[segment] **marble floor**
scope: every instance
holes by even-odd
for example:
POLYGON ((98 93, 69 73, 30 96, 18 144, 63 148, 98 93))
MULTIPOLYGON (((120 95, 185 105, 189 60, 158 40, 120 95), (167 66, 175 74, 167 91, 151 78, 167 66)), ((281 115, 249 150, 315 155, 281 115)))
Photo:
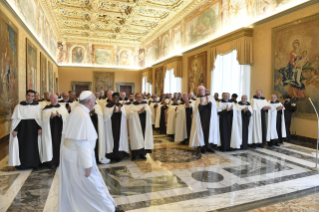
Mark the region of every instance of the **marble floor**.
MULTIPOLYGON (((237 212, 242 211, 262 212, 273 211, 319 211, 319 173, 310 169, 315 166, 315 150, 287 143, 279 147, 275 147, 251 149, 245 151, 221 152, 202 154, 194 149, 172 142, 172 138, 162 135, 154 135, 155 146, 152 154, 148 154, 146 161, 140 160, 132 161, 127 158, 121 162, 113 164, 99 165, 101 173, 111 194, 119 206, 125 211, 138 212, 154 212, 173 211, 180 212, 231 211, 237 212)), ((6 167, 8 160, 6 144, 0 144, 0 151, 1 155, 0 162, 0 211, 40 211, 53 212, 57 210, 58 181, 57 170, 42 168, 36 171, 31 170, 19 171, 6 167)))

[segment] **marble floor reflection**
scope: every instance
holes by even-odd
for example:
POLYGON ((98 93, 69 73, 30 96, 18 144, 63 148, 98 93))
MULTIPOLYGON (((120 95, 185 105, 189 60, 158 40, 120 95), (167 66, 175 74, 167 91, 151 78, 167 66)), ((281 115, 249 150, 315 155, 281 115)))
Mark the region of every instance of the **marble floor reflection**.
MULTIPOLYGON (((126 211, 137 212, 157 212, 170 211, 183 212, 232 211, 236 212, 243 211, 261 212, 276 211, 319 211, 317 191, 319 187, 319 173, 309 169, 315 166, 315 152, 311 149, 286 143, 280 147, 261 148, 242 151, 208 153, 203 154, 195 149, 173 142, 172 138, 162 135, 154 134, 154 148, 153 153, 147 155, 147 160, 141 160, 133 161, 126 159, 118 163, 99 165, 99 169, 112 196, 119 206, 126 211)), ((57 211, 58 181, 57 170, 44 168, 36 171, 30 170, 21 171, 7 168, 8 155, 1 155, 0 168, 0 211, 38 211, 53 212, 57 211)), ((0 150, 7 153, 7 145, 2 145, 4 149, 0 150)))

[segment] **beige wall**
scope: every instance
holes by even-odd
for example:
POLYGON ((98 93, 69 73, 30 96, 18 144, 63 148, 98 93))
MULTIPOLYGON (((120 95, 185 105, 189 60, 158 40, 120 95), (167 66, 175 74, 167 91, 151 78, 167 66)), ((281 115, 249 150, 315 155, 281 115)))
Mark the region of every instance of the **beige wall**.
MULTIPOLYGON (((58 77, 58 68, 55 64, 45 52, 43 52, 41 48, 37 44, 24 29, 23 27, 19 25, 18 21, 15 20, 14 16, 6 9, 2 3, 0 3, 0 6, 1 10, 18 29, 18 67, 19 95, 19 101, 21 101, 25 100, 26 84, 26 38, 27 38, 36 46, 37 50, 37 88, 40 88, 40 52, 42 52, 53 65, 53 70, 57 77, 58 77)), ((8 134, 10 130, 11 121, 9 121, 4 123, 0 123, 0 138, 8 134)))
POLYGON ((140 71, 130 70, 108 69, 97 68, 77 67, 59 67, 59 86, 60 92, 67 91, 71 90, 71 82, 74 81, 79 81, 92 82, 92 90, 93 88, 93 72, 95 71, 104 72, 102 71, 109 72, 114 72, 115 74, 115 92, 116 90, 116 83, 121 82, 131 83, 135 83, 135 92, 140 92, 141 90, 141 83, 142 75, 140 71))
MULTIPOLYGON (((271 51, 272 28, 309 16, 313 15, 319 12, 319 3, 311 6, 274 20, 258 26, 254 28, 253 41, 253 63, 251 71, 251 94, 255 94, 255 90, 259 88, 263 90, 263 96, 269 99, 270 96, 273 89, 272 84, 271 51)), ((293 118, 292 122, 291 131, 296 131, 296 134, 304 136, 316 138, 317 136, 317 121, 297 118, 293 118)))

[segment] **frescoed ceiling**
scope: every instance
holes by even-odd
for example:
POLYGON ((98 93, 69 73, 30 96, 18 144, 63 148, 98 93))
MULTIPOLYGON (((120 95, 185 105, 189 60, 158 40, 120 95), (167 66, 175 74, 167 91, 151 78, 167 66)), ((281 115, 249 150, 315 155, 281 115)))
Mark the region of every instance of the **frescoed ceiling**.
POLYGON ((132 43, 140 43, 153 32, 164 26, 169 19, 193 2, 192 0, 105 0, 41 0, 48 5, 50 13, 48 14, 52 19, 56 26, 56 31, 60 40, 79 41, 92 41, 103 40, 107 42, 115 44, 132 43))

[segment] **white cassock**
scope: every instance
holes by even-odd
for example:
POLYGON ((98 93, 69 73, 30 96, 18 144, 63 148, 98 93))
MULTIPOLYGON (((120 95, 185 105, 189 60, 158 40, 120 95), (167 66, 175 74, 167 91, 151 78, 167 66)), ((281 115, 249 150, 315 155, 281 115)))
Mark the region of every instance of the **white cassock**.
POLYGON ((58 211, 61 212, 68 211, 81 212, 96 211, 111 212, 115 211, 116 204, 108 190, 96 164, 95 155, 94 151, 96 140, 98 136, 90 117, 88 108, 87 108, 81 104, 74 108, 67 121, 66 127, 64 128, 62 137, 66 139, 61 144, 61 156, 59 170, 59 183, 58 206, 58 211), (85 169, 92 167, 91 173, 89 177, 85 177, 85 169))
POLYGON ((203 129, 201 123, 200 113, 199 112, 198 107, 200 103, 200 99, 202 98, 203 100, 203 104, 207 104, 207 103, 211 102, 212 106, 211 109, 210 126, 208 142, 209 143, 216 144, 214 145, 220 146, 219 131, 218 125, 219 125, 218 121, 217 106, 216 102, 213 96, 208 96, 208 102, 206 101, 206 97, 199 97, 197 98, 195 103, 194 104, 193 116, 192 125, 190 136, 189 145, 190 147, 194 147, 205 146, 204 136, 203 129))
POLYGON ((104 116, 102 108, 101 109, 100 105, 96 104, 94 107, 95 113, 97 114, 98 126, 98 148, 97 146, 99 155, 98 158, 99 158, 99 162, 105 164, 110 162, 110 160, 105 157, 106 151, 106 146, 105 139, 106 137, 104 125, 104 116))
MULTIPOLYGON (((187 108, 185 104, 180 104, 182 105, 179 105, 177 110, 176 113, 176 118, 175 123, 178 123, 176 124, 175 125, 175 134, 174 141, 177 142, 183 141, 188 138, 187 129, 187 125, 186 108, 187 108)), ((193 111, 194 107, 193 102, 190 102, 190 107, 193 111)))
MULTIPOLYGON (((233 115, 232 120, 232 126, 230 140, 230 147, 233 148, 240 148, 241 143, 237 142, 236 138, 239 137, 238 126, 238 124, 233 124, 236 123, 237 123, 237 115, 236 104, 233 103, 235 102, 225 102, 222 101, 218 102, 218 112, 220 112, 227 109, 227 105, 229 109, 232 106, 233 115)), ((219 128, 222 126, 219 126, 219 121, 220 117, 218 115, 218 124, 219 128)), ((221 140, 218 142, 221 143, 221 140)), ((220 140, 220 136, 218 137, 220 140)), ((219 131, 220 132, 220 128, 219 131)), ((220 135, 220 133, 218 134, 220 135)))
MULTIPOLYGON (((109 154, 113 152, 114 146, 114 139, 112 127, 112 121, 111 119, 113 114, 114 108, 115 106, 116 108, 116 113, 118 113, 118 106, 115 105, 111 107, 105 107, 104 110, 104 114, 105 132, 106 136, 105 137, 106 149, 106 153, 109 154)), ((127 153, 129 153, 128 139, 127 128, 127 110, 125 106, 121 106, 121 113, 122 111, 121 119, 120 134, 119 143, 119 147, 118 151, 123 151, 127 153)))
MULTIPOLYGON (((250 119, 249 117, 248 134, 248 142, 247 142, 249 145, 252 144, 252 134, 253 124, 253 120, 252 115, 253 117, 253 111, 250 105, 245 105, 235 104, 235 108, 233 108, 236 112, 236 121, 233 121, 233 126, 235 125, 237 126, 236 130, 237 130, 236 136, 231 138, 231 148, 237 149, 241 148, 243 136, 243 128, 242 111, 247 107, 251 114, 250 119)), ((233 115, 235 116, 235 112, 233 115)))
POLYGON ((61 115, 63 124, 63 126, 65 126, 67 118, 68 118, 69 114, 65 107, 60 105, 61 106, 57 107, 48 108, 42 111, 42 143, 48 148, 44 148, 42 153, 43 155, 47 155, 47 157, 41 156, 47 160, 41 162, 47 162, 52 160, 53 158, 52 136, 51 133, 51 127, 50 123, 51 115, 52 111, 55 115, 57 111, 60 115, 61 115))
POLYGON ((129 125, 130 137, 130 142, 131 150, 137 150, 142 149, 149 150, 153 149, 154 145, 153 138, 153 134, 151 118, 151 112, 150 107, 145 103, 146 104, 142 104, 134 103, 130 105, 128 112, 129 125), (138 111, 142 109, 144 106, 145 108, 146 115, 145 126, 145 138, 143 135, 142 128, 140 120, 138 111))
POLYGON ((174 135, 175 133, 175 125, 176 115, 176 111, 175 109, 180 105, 175 105, 171 104, 168 108, 167 115, 167 123, 166 134, 169 135, 174 135))
POLYGON ((152 125, 155 125, 156 115, 155 111, 157 111, 155 110, 158 109, 153 107, 157 104, 158 106, 160 103, 161 102, 151 101, 151 103, 149 105, 152 115, 152 125))
MULTIPOLYGON (((278 112, 276 108, 283 105, 278 101, 279 102, 273 103, 269 102, 269 106, 272 108, 269 110, 268 111, 267 130, 267 134, 266 141, 269 142, 272 140, 275 140, 279 138, 278 136, 277 129, 277 118, 278 112)), ((285 138, 286 136, 285 120, 284 116, 284 112, 285 108, 282 109, 281 122, 281 128, 282 138, 285 138)))
POLYGON ((166 98, 165 101, 168 106, 170 104, 172 100, 168 98, 166 98))
POLYGON ((252 117, 253 122, 252 143, 255 144, 260 144, 263 142, 262 127, 262 113, 261 111, 263 107, 268 106, 269 106, 269 104, 265 98, 260 99, 254 98, 252 98, 250 102, 253 112, 252 117))
MULTIPOLYGON (((22 120, 28 120, 32 119, 36 121, 36 123, 40 126, 42 126, 41 119, 42 118, 41 113, 42 109, 41 105, 37 104, 38 105, 24 105, 18 104, 15 108, 13 112, 13 114, 11 118, 12 122, 11 125, 9 143, 9 156, 8 165, 11 166, 20 166, 21 164, 19 154, 19 143, 18 136, 13 137, 12 133, 21 121, 22 120)), ((46 152, 49 152, 50 148, 42 144, 42 140, 41 135, 38 135, 38 146, 39 154, 41 162, 46 161, 52 159, 50 155, 43 154, 46 152)))
POLYGON ((39 103, 40 106, 41 104, 42 109, 46 107, 46 106, 51 104, 51 102, 46 100, 41 101, 37 102, 39 103))

